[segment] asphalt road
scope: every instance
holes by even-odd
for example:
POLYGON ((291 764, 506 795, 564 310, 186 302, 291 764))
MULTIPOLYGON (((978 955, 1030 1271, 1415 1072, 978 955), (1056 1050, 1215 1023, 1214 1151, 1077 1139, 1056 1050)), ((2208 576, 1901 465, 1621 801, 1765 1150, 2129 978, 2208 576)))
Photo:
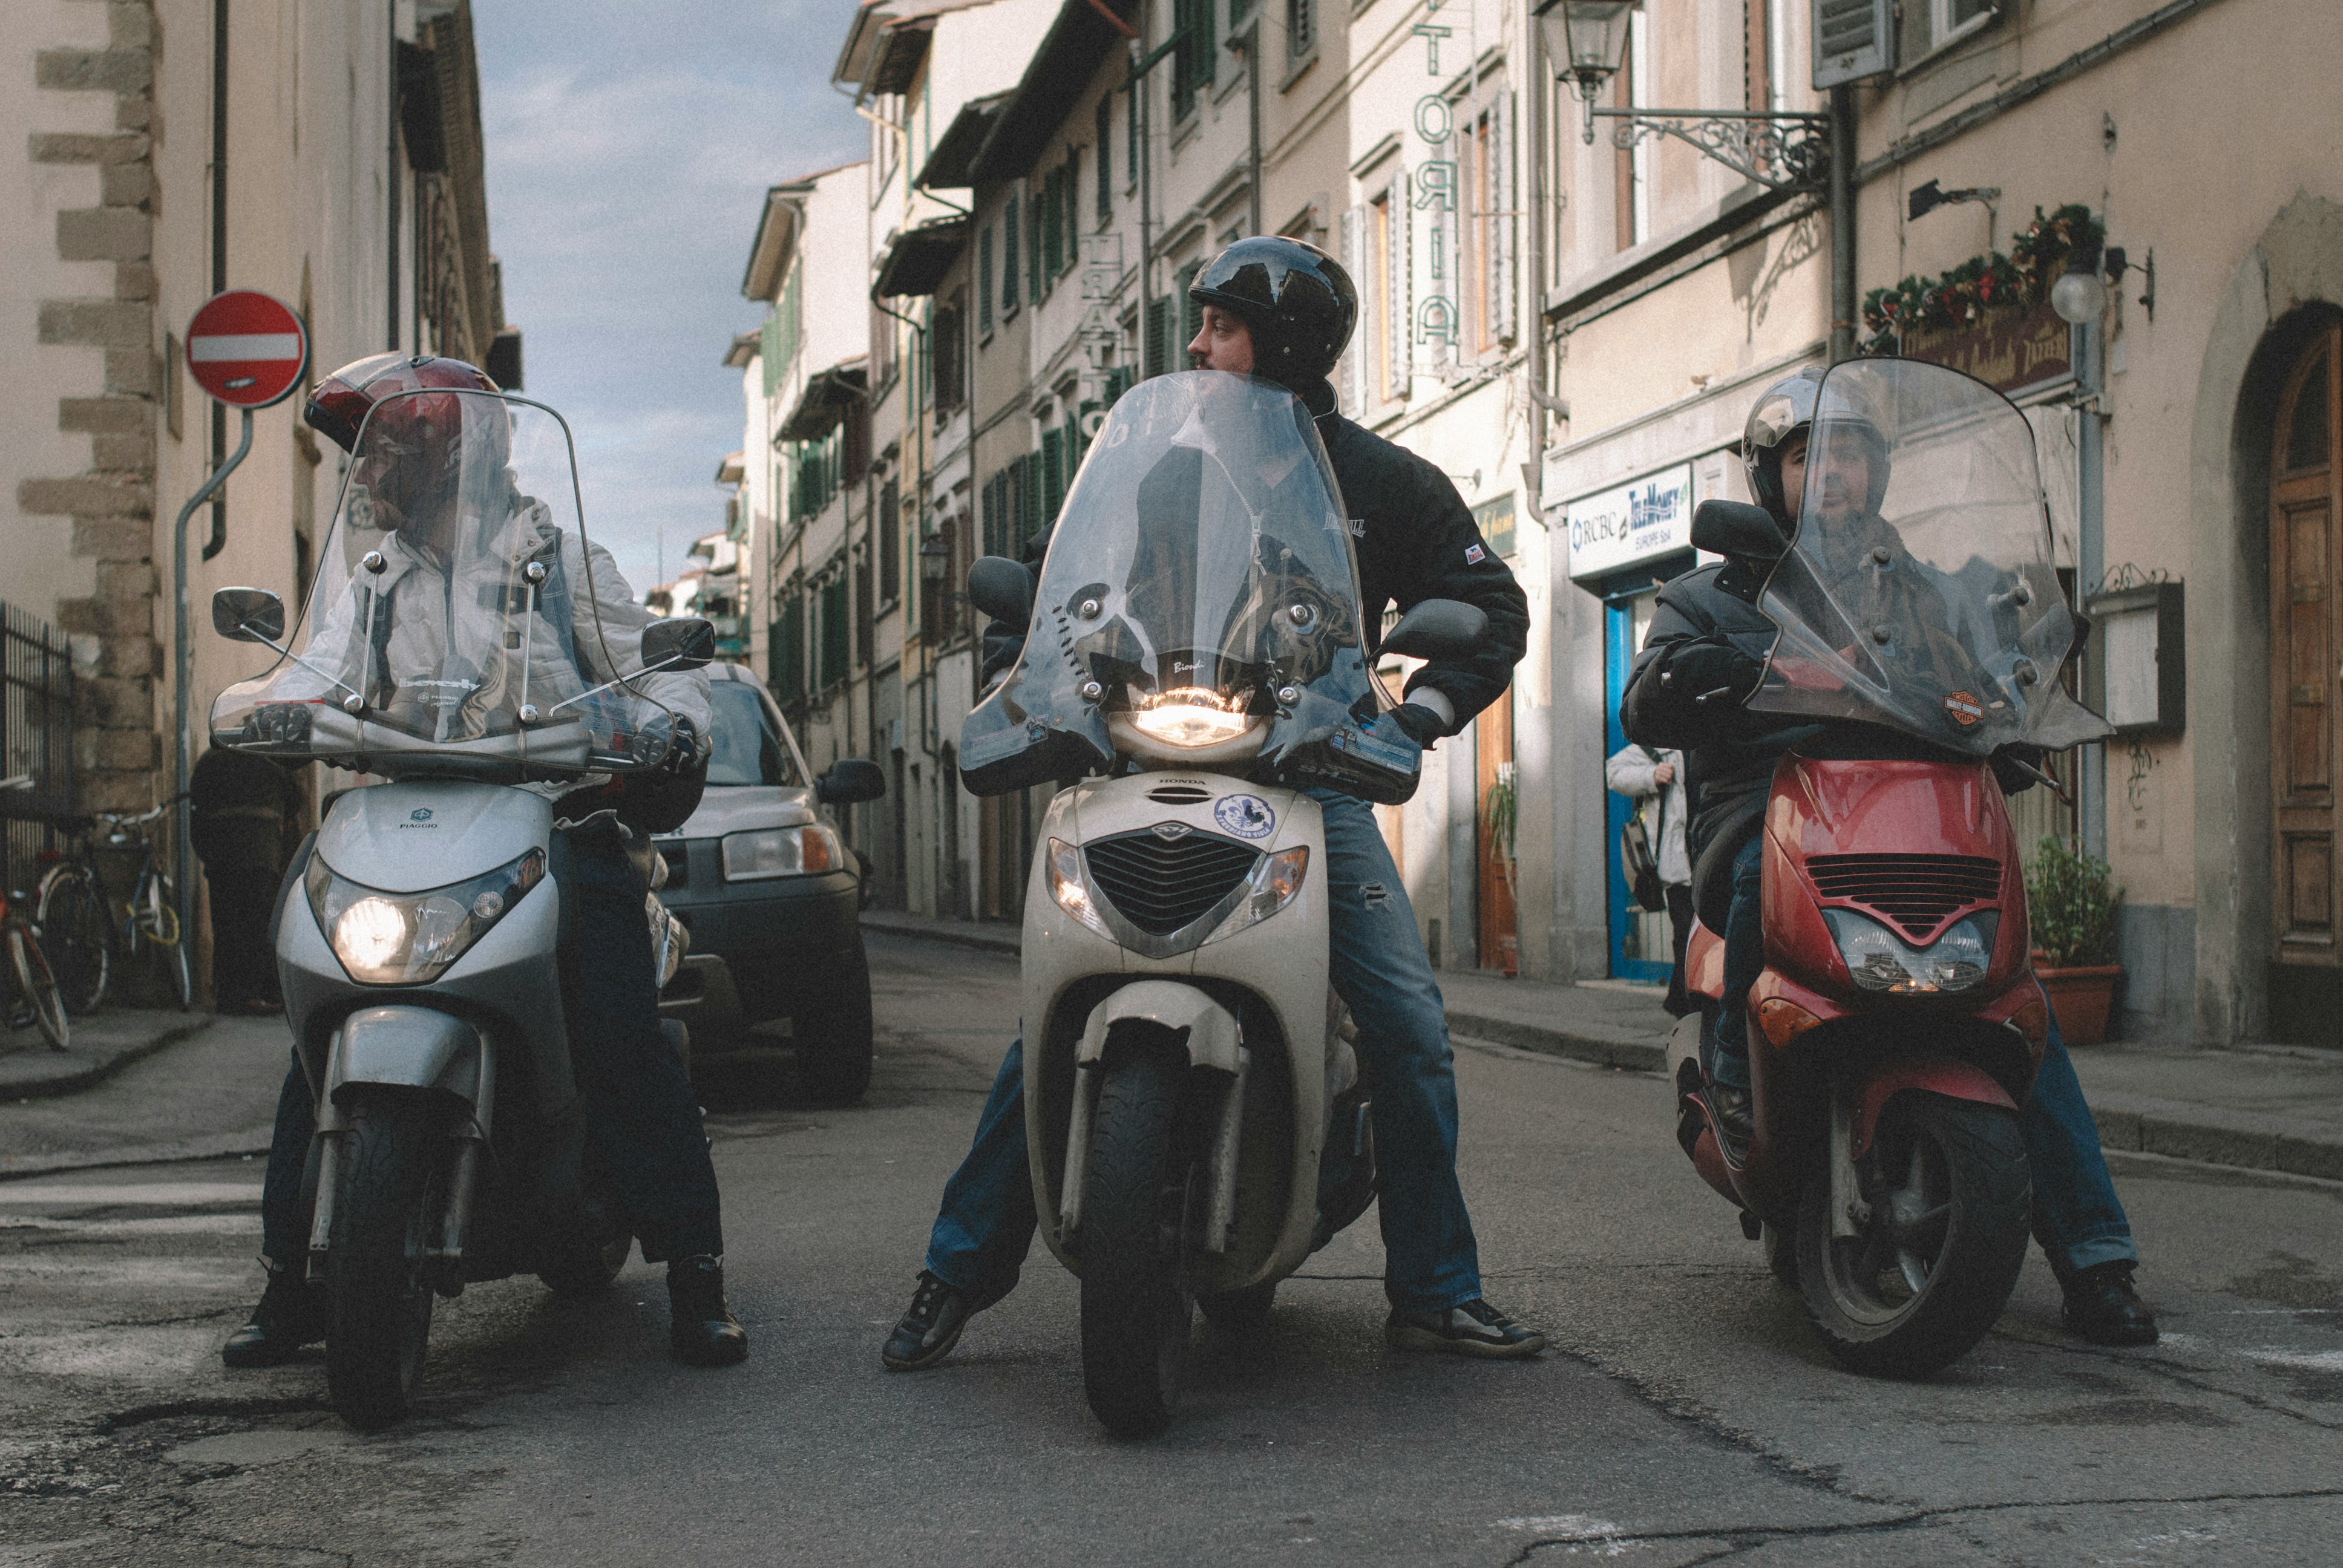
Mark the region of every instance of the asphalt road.
MULTIPOLYGON (((1492 1564, 1597 1557, 1632 1563, 2332 1563, 2343 1524, 2343 1188, 2129 1158, 2117 1166, 2167 1335, 2151 1352, 2100 1352, 2058 1332, 2056 1286, 2036 1257, 1996 1334, 1946 1374, 1910 1385, 1841 1373, 1668 1138, 1662 1083, 1497 1049, 1461 1049, 1464 1168, 1491 1296, 1555 1340, 1537 1363, 1484 1365, 1387 1352, 1372 1222, 1353 1229, 1283 1289, 1266 1343, 1235 1345, 1201 1328, 1192 1391, 1172 1432, 1151 1443, 1104 1439, 1081 1396, 1073 1282, 1038 1249, 1018 1293, 976 1321, 950 1362, 917 1377, 884 1373, 876 1349, 908 1295, 938 1191, 961 1151, 1016 1010, 1009 960, 935 943, 873 939, 882 1044, 869 1101, 850 1111, 719 1109, 710 1117, 726 1196, 732 1296, 755 1341, 744 1368, 697 1372, 668 1359, 660 1275, 636 1261, 605 1300, 563 1307, 530 1280, 477 1286, 438 1312, 421 1416, 379 1437, 350 1434, 325 1409, 322 1362, 232 1375, 216 1353, 256 1292, 257 1162, 236 1160, 106 1169, 0 1184, 0 1565, 238 1563, 1291 1563, 1492 1564)), ((184 1092, 178 1135, 263 1122, 283 1057, 282 1035, 239 1022, 184 1060, 168 1051, 107 1090, 118 1116, 156 1125, 155 1097, 184 1092)), ((120 1144, 96 1097, 64 1129, 0 1106, 0 1137, 120 1144)))

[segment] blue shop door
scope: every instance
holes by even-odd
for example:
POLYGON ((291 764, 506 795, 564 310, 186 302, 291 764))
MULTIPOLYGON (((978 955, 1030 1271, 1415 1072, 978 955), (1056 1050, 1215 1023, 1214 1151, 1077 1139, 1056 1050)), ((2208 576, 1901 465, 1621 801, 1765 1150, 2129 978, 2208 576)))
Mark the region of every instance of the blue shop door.
MULTIPOLYGON (((1619 853, 1619 838, 1636 803, 1606 789, 1606 877, 1611 976, 1665 985, 1673 964, 1673 939, 1666 913, 1645 911, 1633 901, 1619 853)), ((1604 582, 1605 699, 1604 718, 1605 759, 1628 744, 1617 717, 1631 667, 1652 621, 1659 585, 1694 564, 1690 551, 1680 557, 1619 575, 1604 582)), ((1645 828, 1657 836, 1656 801, 1645 808, 1645 828)))

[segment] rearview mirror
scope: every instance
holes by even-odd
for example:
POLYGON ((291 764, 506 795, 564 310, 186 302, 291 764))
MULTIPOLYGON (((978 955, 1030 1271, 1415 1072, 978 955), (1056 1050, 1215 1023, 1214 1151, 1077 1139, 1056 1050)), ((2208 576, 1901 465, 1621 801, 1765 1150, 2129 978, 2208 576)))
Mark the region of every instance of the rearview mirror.
POLYGON ((841 758, 816 780, 815 790, 818 799, 828 804, 850 804, 875 800, 884 796, 887 788, 885 775, 878 764, 866 759, 841 758))
POLYGON ((212 599, 212 621, 216 634, 232 640, 266 645, 279 643, 284 639, 286 620, 284 605, 277 593, 261 588, 228 587, 216 590, 212 599))
POLYGON ((1381 641, 1382 650, 1420 658, 1466 658, 1477 650, 1487 632, 1487 616, 1479 608, 1450 599, 1426 599, 1413 607, 1381 641))
POLYGON ((708 620, 693 618, 659 619, 643 630, 640 649, 643 669, 697 669, 713 662, 715 651, 714 628, 708 620))
POLYGON ((1004 557, 990 556, 980 558, 970 568, 968 578, 968 594, 970 603, 995 619, 1020 625, 1030 622, 1034 588, 1032 575, 1024 565, 1004 557))
POLYGON ((1760 506, 1722 499, 1704 500, 1696 508, 1691 528, 1691 541, 1697 548, 1721 555, 1769 563, 1777 560, 1788 550, 1788 543, 1771 513, 1760 506))

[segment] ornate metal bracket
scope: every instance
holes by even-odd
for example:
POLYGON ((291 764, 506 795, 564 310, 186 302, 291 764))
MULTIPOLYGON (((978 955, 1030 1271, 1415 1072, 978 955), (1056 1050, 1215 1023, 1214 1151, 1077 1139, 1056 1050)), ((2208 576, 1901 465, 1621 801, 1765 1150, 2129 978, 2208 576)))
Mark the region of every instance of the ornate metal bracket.
POLYGON ((1777 190, 1820 190, 1827 183, 1829 160, 1828 116, 1820 114, 1777 114, 1755 112, 1656 110, 1596 108, 1591 116, 1619 120, 1610 137, 1619 149, 1630 150, 1646 136, 1674 136, 1752 180, 1777 190))

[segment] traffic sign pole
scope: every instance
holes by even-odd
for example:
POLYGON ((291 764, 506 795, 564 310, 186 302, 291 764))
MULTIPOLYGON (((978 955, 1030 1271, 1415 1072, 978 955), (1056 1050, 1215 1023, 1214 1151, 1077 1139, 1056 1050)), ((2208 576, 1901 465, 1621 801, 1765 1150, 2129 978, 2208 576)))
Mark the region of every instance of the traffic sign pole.
MULTIPOLYGON (((175 617, 175 797, 173 859, 180 940, 192 943, 194 903, 189 785, 192 775, 190 595, 186 535, 193 514, 214 496, 251 450, 255 409, 270 407, 292 394, 307 367, 309 343, 305 322, 290 307, 268 296, 249 290, 228 290, 211 298, 190 319, 186 333, 186 363, 190 376, 207 395, 241 410, 240 443, 178 510, 174 531, 175 617)), ((218 552, 216 545, 205 550, 206 560, 218 552)))

